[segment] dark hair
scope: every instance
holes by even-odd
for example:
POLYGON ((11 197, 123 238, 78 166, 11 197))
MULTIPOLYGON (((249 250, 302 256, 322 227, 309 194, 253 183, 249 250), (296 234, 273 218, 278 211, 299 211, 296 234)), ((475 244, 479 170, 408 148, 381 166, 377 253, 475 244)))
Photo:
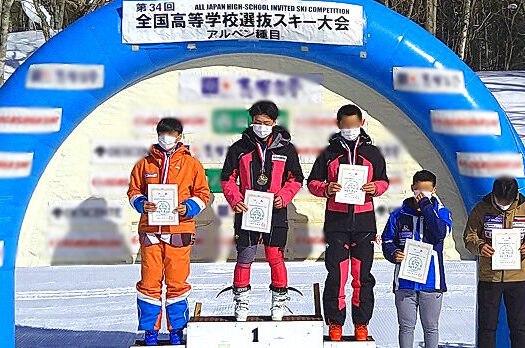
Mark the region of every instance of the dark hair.
POLYGON ((492 192, 494 197, 501 201, 508 203, 512 202, 516 199, 518 192, 518 184, 515 178, 506 177, 502 177, 494 180, 493 188, 492 192))
POLYGON ((338 123, 341 122, 342 118, 345 116, 354 116, 354 115, 358 116, 359 120, 362 120, 362 112, 360 108, 355 105, 350 104, 342 106, 338 111, 337 114, 337 119, 338 123))
POLYGON ((162 133, 166 133, 177 132, 182 135, 183 130, 183 126, 182 124, 178 119, 169 117, 161 119, 157 125, 156 130, 158 134, 162 133))
POLYGON ((418 182, 432 182, 434 187, 436 186, 437 180, 437 179, 435 174, 427 170, 422 170, 417 172, 416 172, 413 177, 413 184, 415 184, 418 182))
POLYGON ((259 101, 252 105, 249 110, 248 110, 251 117, 253 118, 259 115, 266 115, 275 121, 278 118, 279 114, 279 110, 275 103, 274 103, 270 101, 259 101))

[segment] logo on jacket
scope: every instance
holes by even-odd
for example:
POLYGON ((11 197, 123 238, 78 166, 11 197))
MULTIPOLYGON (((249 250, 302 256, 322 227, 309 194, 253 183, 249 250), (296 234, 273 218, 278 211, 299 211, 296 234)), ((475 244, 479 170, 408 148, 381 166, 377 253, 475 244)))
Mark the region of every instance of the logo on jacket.
POLYGON ((145 177, 147 178, 151 178, 158 177, 158 173, 145 173, 145 177))

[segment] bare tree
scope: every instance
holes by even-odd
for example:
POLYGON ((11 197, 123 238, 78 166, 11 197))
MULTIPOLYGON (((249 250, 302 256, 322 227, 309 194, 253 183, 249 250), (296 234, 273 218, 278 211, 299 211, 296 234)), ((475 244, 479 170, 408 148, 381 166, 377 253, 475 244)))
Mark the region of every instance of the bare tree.
POLYGON ((437 21, 437 0, 427 0, 427 21, 426 19, 425 27, 431 34, 436 35, 437 21))
POLYGON ((15 0, 1 0, 0 32, 0 85, 4 84, 4 73, 6 60, 7 48, 7 41, 10 24, 10 20, 11 8, 15 0))
POLYGON ((51 34, 51 29, 46 17, 41 8, 41 4, 39 0, 33 0, 36 12, 40 20, 40 24, 42 29, 45 40, 46 41, 50 40, 51 34))
POLYGON ((470 26, 471 10, 472 2, 475 0, 464 0, 463 21, 460 37, 458 50, 458 54, 461 59, 465 61, 465 56, 467 44, 468 35, 470 26))

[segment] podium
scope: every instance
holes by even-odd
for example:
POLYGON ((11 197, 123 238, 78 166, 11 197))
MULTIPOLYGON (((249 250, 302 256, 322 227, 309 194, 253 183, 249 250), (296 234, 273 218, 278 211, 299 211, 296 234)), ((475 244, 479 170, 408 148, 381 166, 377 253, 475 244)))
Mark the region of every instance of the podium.
MULTIPOLYGON (((367 341, 356 341, 354 337, 344 336, 341 342, 331 342, 328 337, 324 335, 324 322, 321 311, 319 284, 314 284, 314 315, 296 315, 284 316, 282 321, 272 321, 270 316, 249 316, 246 322, 237 322, 233 316, 201 316, 201 303, 197 303, 194 312, 187 325, 185 345, 170 346, 168 342, 159 341, 159 346, 170 347, 205 348, 291 348, 295 347, 308 348, 375 348, 376 344, 370 336, 367 341)), ((138 340, 134 347, 142 346, 138 340)))

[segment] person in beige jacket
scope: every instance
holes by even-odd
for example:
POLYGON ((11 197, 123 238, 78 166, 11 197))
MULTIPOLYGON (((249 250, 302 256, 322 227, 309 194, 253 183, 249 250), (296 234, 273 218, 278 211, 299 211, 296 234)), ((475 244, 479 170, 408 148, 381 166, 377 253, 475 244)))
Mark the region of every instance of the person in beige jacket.
POLYGON ((492 192, 485 196, 474 208, 469 215, 464 235, 465 247, 472 253, 479 257, 478 266, 479 278, 477 299, 478 303, 478 331, 477 335, 478 347, 489 348, 496 347, 496 332, 498 321, 499 311, 502 295, 506 307, 512 348, 525 348, 525 247, 523 243, 525 235, 525 197, 518 192, 518 184, 515 178, 500 178, 494 181, 492 192), (521 270, 492 270, 492 257, 495 251, 492 247, 492 232, 496 229, 519 229, 521 233, 521 270))

